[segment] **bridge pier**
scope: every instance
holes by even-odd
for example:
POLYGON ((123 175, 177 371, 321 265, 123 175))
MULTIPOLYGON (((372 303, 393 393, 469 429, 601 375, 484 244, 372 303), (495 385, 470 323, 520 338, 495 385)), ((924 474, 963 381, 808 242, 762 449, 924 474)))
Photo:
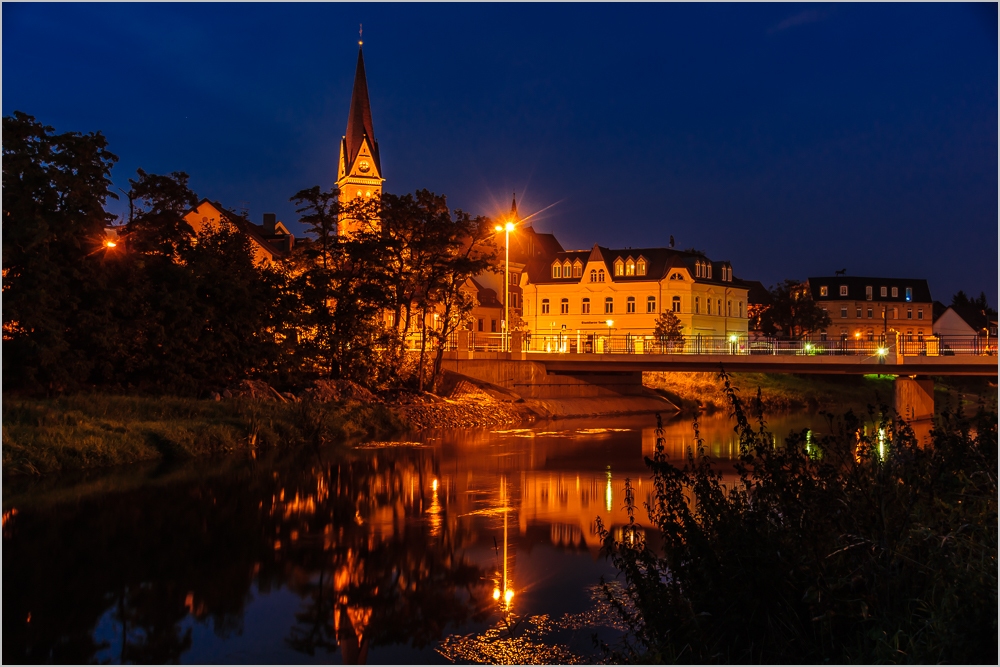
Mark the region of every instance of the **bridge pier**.
POLYGON ((925 377, 915 376, 910 377, 900 376, 893 381, 893 406, 896 414, 909 422, 932 419, 934 415, 934 380, 925 377))

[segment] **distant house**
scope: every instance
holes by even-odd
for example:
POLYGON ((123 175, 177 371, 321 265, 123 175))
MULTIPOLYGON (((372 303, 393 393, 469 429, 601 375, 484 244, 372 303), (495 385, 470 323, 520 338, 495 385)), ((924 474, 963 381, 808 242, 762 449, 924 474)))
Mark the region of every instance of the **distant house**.
POLYGON ((932 333, 933 302, 926 279, 834 276, 830 277, 809 277, 807 282, 812 298, 829 316, 831 324, 819 334, 821 339, 852 337, 871 341, 884 332, 898 332, 910 340, 921 340, 932 333))
POLYGON ((250 238, 253 245, 255 261, 259 264, 267 265, 277 260, 283 259, 289 255, 294 245, 294 236, 281 221, 277 221, 274 213, 264 213, 262 224, 258 225, 251 222, 245 217, 224 208, 217 202, 204 199, 196 207, 184 216, 185 221, 194 229, 195 233, 199 233, 207 226, 215 226, 220 220, 225 219, 250 238))
POLYGON ((938 336, 989 336, 994 339, 997 334, 997 322, 989 317, 982 311, 970 306, 944 306, 936 301, 934 306, 939 306, 944 309, 935 314, 933 325, 933 333, 938 336))

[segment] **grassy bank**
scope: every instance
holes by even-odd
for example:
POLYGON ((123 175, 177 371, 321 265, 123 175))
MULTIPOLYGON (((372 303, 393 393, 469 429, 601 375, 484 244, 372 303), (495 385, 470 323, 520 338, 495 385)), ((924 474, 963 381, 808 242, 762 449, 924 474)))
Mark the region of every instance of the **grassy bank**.
MULTIPOLYGON (((800 410, 822 410, 842 412, 850 408, 861 409, 869 405, 893 405, 893 376, 814 375, 744 373, 731 375, 732 384, 744 399, 754 398, 759 387, 765 412, 772 413, 800 410)), ((717 373, 680 373, 648 372, 643 374, 644 385, 656 390, 677 405, 683 412, 694 413, 700 408, 708 412, 729 407, 717 373)), ((987 378, 935 378, 935 406, 937 411, 959 409, 969 414, 984 400, 987 406, 996 404, 996 385, 987 378)))
POLYGON ((235 399, 215 401, 168 397, 135 397, 85 394, 42 400, 7 396, 3 402, 2 459, 4 475, 85 469, 154 460, 191 458, 247 449, 262 449, 337 441, 363 435, 380 436, 403 429, 403 423, 382 404, 336 403, 282 403, 235 399))

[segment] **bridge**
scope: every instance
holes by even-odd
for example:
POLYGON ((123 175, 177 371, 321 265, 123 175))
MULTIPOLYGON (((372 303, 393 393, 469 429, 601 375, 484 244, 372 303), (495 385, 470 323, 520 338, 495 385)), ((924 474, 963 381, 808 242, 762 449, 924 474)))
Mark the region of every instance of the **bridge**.
POLYGON ((546 403, 563 399, 588 399, 595 403, 626 400, 640 410, 655 409, 655 398, 642 384, 642 371, 693 372, 733 372, 822 374, 893 375, 894 379, 894 406, 899 414, 915 420, 933 417, 933 376, 998 376, 996 341, 975 337, 927 337, 923 340, 908 340, 895 333, 872 340, 842 339, 831 341, 790 341, 742 336, 692 336, 659 341, 652 336, 555 334, 530 336, 514 333, 509 336, 460 331, 447 343, 444 368, 506 389, 529 401, 546 403))

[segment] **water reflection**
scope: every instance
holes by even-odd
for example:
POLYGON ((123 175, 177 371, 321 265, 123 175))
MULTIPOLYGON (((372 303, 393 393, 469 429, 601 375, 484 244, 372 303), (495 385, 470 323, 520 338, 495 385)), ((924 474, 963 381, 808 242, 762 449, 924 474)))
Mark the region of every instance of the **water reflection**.
MULTIPOLYGON (((301 451, 167 468, 149 466, 60 480, 13 480, 5 484, 3 506, 3 662, 425 662, 447 657, 462 660, 546 662, 584 659, 591 646, 589 629, 614 622, 595 611, 592 585, 611 569, 598 555, 597 515, 613 530, 628 522, 622 504, 625 480, 631 478, 640 504, 652 490, 641 459, 655 446, 652 417, 557 423, 532 429, 428 431, 419 443, 374 443, 349 451, 301 451)), ((726 416, 704 419, 700 431, 710 453, 722 459, 735 455, 738 445, 726 416)), ((682 459, 694 441, 690 422, 667 424, 667 449, 672 458, 682 459)), ((778 437, 811 424, 820 433, 816 418, 802 416, 771 425, 778 437)))

